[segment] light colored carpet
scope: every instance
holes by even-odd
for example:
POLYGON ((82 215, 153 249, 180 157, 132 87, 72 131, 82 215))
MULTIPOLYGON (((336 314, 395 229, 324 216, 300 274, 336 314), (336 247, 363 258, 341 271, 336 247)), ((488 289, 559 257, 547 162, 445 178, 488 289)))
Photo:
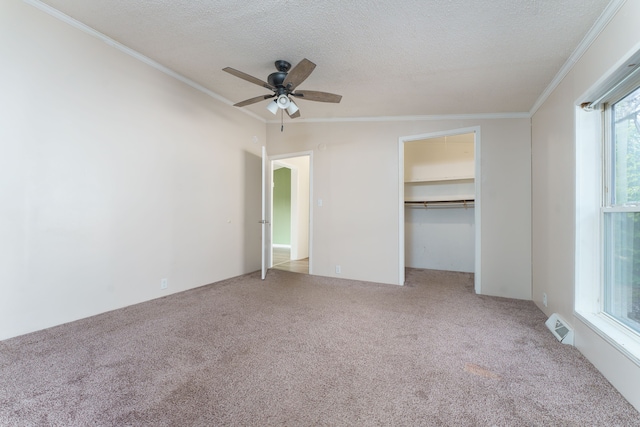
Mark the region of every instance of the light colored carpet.
POLYGON ((471 274, 408 269, 406 287, 341 280, 271 270, 263 283, 255 273, 35 333, 0 342, 0 426, 124 426, 303 425, 495 426, 640 426, 640 416, 575 348, 559 344, 544 327, 545 315, 530 302, 473 295, 471 274))

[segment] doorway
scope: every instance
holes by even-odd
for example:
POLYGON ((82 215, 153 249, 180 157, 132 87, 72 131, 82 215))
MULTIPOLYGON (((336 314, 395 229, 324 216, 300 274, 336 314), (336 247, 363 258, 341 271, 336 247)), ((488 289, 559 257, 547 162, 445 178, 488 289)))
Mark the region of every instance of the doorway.
POLYGON ((312 273, 311 255, 311 153, 297 153, 271 157, 272 180, 271 197, 271 215, 272 221, 271 234, 271 268, 306 274, 312 273))
POLYGON ((403 137, 399 138, 399 239, 399 284, 404 284, 406 267, 426 268, 474 273, 475 291, 481 294, 481 262, 480 155, 480 127, 475 127, 441 132, 403 137))

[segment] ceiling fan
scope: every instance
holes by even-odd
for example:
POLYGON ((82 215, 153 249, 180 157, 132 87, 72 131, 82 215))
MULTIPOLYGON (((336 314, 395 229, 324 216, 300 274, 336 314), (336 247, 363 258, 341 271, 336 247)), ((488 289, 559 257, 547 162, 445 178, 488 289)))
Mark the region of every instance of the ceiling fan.
POLYGON ((336 103, 341 101, 342 96, 330 93, 310 90, 296 90, 297 86, 301 84, 312 72, 317 65, 305 58, 292 68, 290 63, 284 60, 279 60, 275 61, 275 66, 278 71, 269 75, 266 82, 245 73, 229 67, 224 68, 223 70, 237 77, 263 87, 272 91, 273 94, 262 95, 236 103, 234 106, 241 107, 253 104, 267 99, 276 98, 268 104, 267 109, 275 115, 279 109, 286 111, 290 118, 295 118, 300 117, 300 110, 291 97, 313 101, 336 103))

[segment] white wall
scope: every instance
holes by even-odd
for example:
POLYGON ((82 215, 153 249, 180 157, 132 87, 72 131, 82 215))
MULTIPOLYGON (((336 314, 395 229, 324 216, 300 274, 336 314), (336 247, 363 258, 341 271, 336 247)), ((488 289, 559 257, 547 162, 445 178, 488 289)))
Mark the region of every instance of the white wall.
POLYGON ((409 267, 474 273, 475 266, 475 215, 474 208, 467 208, 461 207, 437 209, 439 208, 405 207, 405 266, 409 267))
POLYGON ((481 126, 482 196, 482 294, 527 299, 531 298, 530 226, 530 120, 525 118, 501 119, 463 118, 447 120, 329 122, 323 123, 288 121, 281 133, 279 124, 267 124, 268 152, 272 155, 290 152, 312 150, 314 154, 313 176, 314 212, 313 248, 314 274, 397 284, 399 275, 399 170, 398 147, 399 137, 481 126), (335 274, 335 265, 340 265, 342 274, 335 274), (323 207, 317 206, 317 199, 323 199, 323 207))
POLYGON ((265 124, 188 86, 21 1, 1 1, 0 10, 0 224, 0 340, 205 284, 260 269, 260 145, 265 139, 265 124), (160 291, 160 278, 169 278, 169 289, 160 291))
POLYGON ((404 174, 405 182, 423 182, 471 178, 475 177, 474 132, 465 134, 444 136, 404 142, 404 174))
POLYGON ((581 149, 575 145, 575 109, 581 95, 591 87, 622 58, 640 47, 640 27, 637 20, 640 15, 640 1, 627 1, 614 18, 534 115, 532 119, 532 158, 533 298, 537 305, 548 315, 557 312, 576 328, 576 346, 624 395, 640 411, 640 367, 633 363, 574 316, 575 202, 575 172, 576 150, 581 149), (548 307, 542 306, 542 293, 548 295, 548 307))

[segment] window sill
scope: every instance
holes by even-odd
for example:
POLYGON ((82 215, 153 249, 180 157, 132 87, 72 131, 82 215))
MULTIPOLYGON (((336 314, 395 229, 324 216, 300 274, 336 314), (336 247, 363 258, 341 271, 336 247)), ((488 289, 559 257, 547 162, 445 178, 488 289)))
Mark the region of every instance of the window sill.
POLYGON ((628 330, 604 314, 600 314, 581 312, 578 311, 574 314, 591 329, 627 357, 638 366, 640 366, 640 337, 633 332, 628 330))

